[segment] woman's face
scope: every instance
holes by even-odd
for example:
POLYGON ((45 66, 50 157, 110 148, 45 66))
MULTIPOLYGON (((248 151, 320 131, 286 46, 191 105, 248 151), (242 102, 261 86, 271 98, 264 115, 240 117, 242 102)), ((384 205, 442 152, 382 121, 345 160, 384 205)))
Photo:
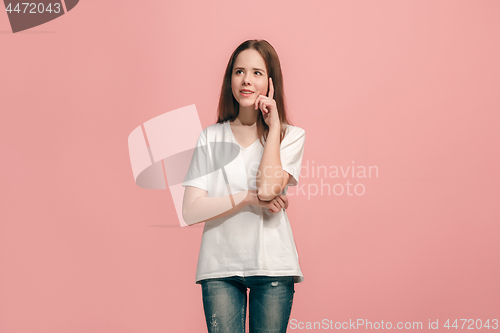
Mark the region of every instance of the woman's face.
POLYGON ((259 52, 253 49, 246 49, 239 54, 234 63, 231 78, 231 85, 234 98, 237 100, 241 107, 247 107, 252 106, 259 95, 263 95, 267 96, 268 84, 268 74, 264 59, 262 57, 259 52), (243 92, 247 90, 247 94, 243 92))

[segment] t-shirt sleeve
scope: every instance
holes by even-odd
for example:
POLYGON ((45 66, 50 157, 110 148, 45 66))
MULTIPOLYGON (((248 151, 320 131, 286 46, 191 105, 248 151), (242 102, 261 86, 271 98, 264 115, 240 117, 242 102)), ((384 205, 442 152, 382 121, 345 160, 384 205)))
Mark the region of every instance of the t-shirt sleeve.
POLYGON ((280 146, 280 157, 283 170, 287 171, 291 176, 288 182, 289 186, 295 186, 298 184, 300 173, 304 150, 305 142, 305 131, 301 128, 293 126, 289 128, 280 146))
POLYGON ((181 185, 185 188, 187 186, 192 186, 200 188, 204 190, 208 191, 208 182, 209 164, 208 151, 206 134, 204 129, 200 134, 195 147, 188 171, 181 185))

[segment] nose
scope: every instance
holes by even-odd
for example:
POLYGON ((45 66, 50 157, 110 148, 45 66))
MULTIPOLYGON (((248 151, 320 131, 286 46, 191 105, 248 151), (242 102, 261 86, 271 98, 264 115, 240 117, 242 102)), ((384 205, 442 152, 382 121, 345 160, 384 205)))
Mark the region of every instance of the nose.
POLYGON ((251 84, 251 73, 245 73, 243 79, 243 84, 246 85, 251 84))

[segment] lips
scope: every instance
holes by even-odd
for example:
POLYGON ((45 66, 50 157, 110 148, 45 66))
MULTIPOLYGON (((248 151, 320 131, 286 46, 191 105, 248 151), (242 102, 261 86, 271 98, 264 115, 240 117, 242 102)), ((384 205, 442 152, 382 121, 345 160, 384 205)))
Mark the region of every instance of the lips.
POLYGON ((240 92, 240 96, 244 97, 248 97, 252 96, 254 92, 247 90, 241 90, 240 92))

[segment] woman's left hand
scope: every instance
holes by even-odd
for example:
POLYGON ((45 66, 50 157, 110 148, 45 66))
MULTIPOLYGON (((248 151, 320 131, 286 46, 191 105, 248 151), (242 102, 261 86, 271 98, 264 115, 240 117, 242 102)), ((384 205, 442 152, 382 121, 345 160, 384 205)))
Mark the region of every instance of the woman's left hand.
POLYGON ((280 127, 280 121, 277 107, 276 102, 273 98, 274 93, 274 89, 271 77, 269 77, 269 91, 268 96, 260 95, 257 98, 255 102, 255 110, 260 109, 262 113, 265 123, 270 127, 268 128, 275 127, 280 127))

